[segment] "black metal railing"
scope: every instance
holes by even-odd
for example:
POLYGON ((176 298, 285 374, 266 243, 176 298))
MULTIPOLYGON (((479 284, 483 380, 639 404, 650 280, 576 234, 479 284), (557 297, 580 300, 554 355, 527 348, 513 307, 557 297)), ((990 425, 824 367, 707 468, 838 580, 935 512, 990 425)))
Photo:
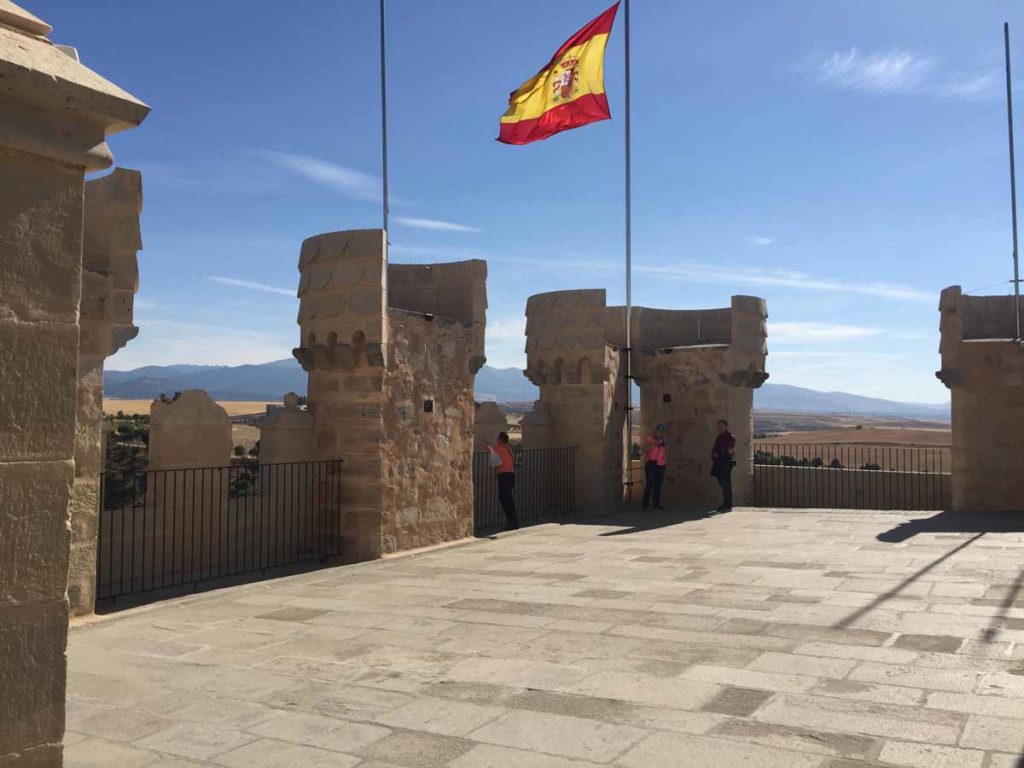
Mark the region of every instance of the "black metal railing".
POLYGON ((846 444, 800 444, 756 442, 754 448, 754 493, 756 505, 768 507, 790 507, 891 510, 936 510, 949 508, 950 448, 846 444))
MULTIPOLYGON (((516 450, 516 484, 513 495, 515 500, 520 524, 527 525, 546 519, 565 519, 575 511, 575 469, 576 447, 516 450)), ((506 517, 499 503, 497 478, 494 469, 490 464, 490 452, 476 452, 473 457, 474 507, 475 530, 478 534, 499 529, 505 525, 506 517)))
POLYGON ((340 461, 263 464, 245 460, 228 466, 158 470, 131 470, 103 473, 100 478, 100 498, 96 596, 99 601, 206 582, 227 577, 263 572, 277 567, 324 560, 340 554, 340 461))

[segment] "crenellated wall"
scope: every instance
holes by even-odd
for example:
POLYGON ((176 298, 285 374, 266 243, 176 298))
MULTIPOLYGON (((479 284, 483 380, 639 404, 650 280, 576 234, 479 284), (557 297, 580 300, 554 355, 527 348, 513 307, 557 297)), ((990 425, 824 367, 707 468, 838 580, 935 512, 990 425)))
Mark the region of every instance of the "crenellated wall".
POLYGON ((106 358, 114 354, 139 333, 133 322, 134 295, 138 288, 137 253, 142 247, 139 217, 142 206, 142 180, 139 171, 120 168, 105 176, 86 182, 78 370, 75 475, 71 504, 71 546, 68 582, 68 596, 72 615, 90 614, 94 611, 99 501, 98 494, 99 476, 103 469, 102 432, 103 406, 103 371, 106 358))
MULTIPOLYGON (((642 433, 650 433, 656 424, 667 423, 670 466, 665 485, 665 502, 677 504, 707 504, 717 498, 717 485, 709 473, 710 452, 719 418, 727 418, 737 439, 738 470, 734 476, 738 501, 748 497, 752 481, 752 390, 766 381, 766 307, 763 299, 736 295, 728 308, 702 310, 668 310, 634 307, 632 312, 633 374, 641 390, 642 433)), ((581 509, 600 510, 615 508, 623 499, 623 462, 626 391, 621 350, 626 340, 624 307, 606 307, 604 290, 576 290, 533 295, 527 303, 527 377, 541 389, 534 411, 523 419, 523 447, 577 446, 577 501, 581 509)))
POLYGON ((563 291, 533 295, 528 300, 526 334, 527 369, 524 373, 540 390, 540 405, 551 424, 538 429, 540 419, 527 417, 523 423, 523 446, 531 448, 574 446, 578 448, 576 456, 576 501, 580 509, 596 511, 615 508, 622 501, 621 482, 624 458, 625 397, 623 377, 619 374, 619 348, 608 340, 609 316, 604 289, 563 291))
POLYGON ((1024 473, 1021 469, 1024 452, 1024 343, 1016 339, 1015 314, 1012 297, 985 297, 965 296, 958 285, 943 289, 940 300, 941 369, 935 374, 951 391, 952 439, 952 508, 957 511, 1024 511, 1024 473))
POLYGON ((385 234, 380 230, 359 230, 314 236, 303 243, 300 261, 300 310, 301 344, 293 352, 309 375, 309 408, 314 424, 314 452, 319 459, 341 459, 342 555, 352 561, 372 559, 388 553, 460 538, 472 533, 473 380, 484 361, 483 343, 486 303, 486 263, 478 261, 436 265, 388 265, 385 234))

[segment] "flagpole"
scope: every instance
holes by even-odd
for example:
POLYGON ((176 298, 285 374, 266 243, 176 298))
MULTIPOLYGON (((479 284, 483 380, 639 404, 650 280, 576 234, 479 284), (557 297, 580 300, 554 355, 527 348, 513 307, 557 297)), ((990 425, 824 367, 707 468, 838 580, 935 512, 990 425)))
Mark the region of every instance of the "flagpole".
POLYGON ((1012 86, 1009 37, 1009 24, 1004 22, 1004 36, 1006 75, 1007 105, 1011 186, 1012 233, 1013 248, 1016 339, 1021 340, 1020 276, 1019 269, 1017 213, 1015 175, 1015 161, 1012 102, 1012 86))
POLYGON ((624 49, 625 71, 625 248, 626 270, 625 282, 626 304, 625 326, 626 344, 625 348, 626 384, 626 501, 632 503, 632 426, 633 422, 632 327, 631 234, 631 139, 630 48, 630 0, 624 0, 624 30, 625 44, 624 49))
POLYGON ((382 192, 383 204, 382 217, 384 234, 387 239, 389 209, 388 184, 388 160, 387 121, 387 103, 386 50, 385 0, 380 0, 379 20, 380 24, 381 111, 382 123, 382 192))

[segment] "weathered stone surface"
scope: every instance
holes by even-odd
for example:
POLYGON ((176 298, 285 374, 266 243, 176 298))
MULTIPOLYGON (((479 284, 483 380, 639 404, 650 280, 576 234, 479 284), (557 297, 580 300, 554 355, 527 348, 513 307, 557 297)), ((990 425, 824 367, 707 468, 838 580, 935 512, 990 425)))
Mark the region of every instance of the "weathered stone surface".
POLYGON ((508 431, 508 419, 503 410, 494 402, 483 402, 476 406, 474 434, 474 450, 479 451, 486 450, 487 445, 493 445, 496 441, 499 433, 508 431))
POLYGON ((68 460, 51 462, 0 463, 0 606, 13 606, 34 601, 50 601, 63 599, 67 570, 69 537, 66 526, 68 497, 74 465, 68 460))
POLYGON ((935 375, 951 389, 952 411, 952 506, 955 511, 1020 511, 1024 505, 1024 473, 1017 471, 1018 459, 1024 448, 1024 347, 1015 338, 1013 296, 968 296, 956 285, 943 290, 940 300, 941 326, 941 369, 935 375))
MULTIPOLYGON (((0 222, 0 521, 0 764, 22 768, 61 765, 65 696, 65 645, 67 629, 68 503, 73 472, 80 334, 79 322, 83 264, 83 173, 112 163, 105 136, 140 123, 149 108, 80 64, 77 59, 44 38, 50 27, 8 0, 0 5, 0 222)), ((96 466, 95 454, 83 457, 83 466, 96 466)))
MULTIPOLYGON (((736 496, 742 502, 752 483, 751 417, 752 391, 768 377, 764 370, 766 354, 765 305, 761 298, 736 296, 730 308, 707 310, 632 309, 632 372, 641 388, 642 431, 649 435, 657 424, 667 424, 668 462, 664 494, 667 503, 718 503, 717 483, 709 475, 710 453, 719 419, 727 419, 736 438, 738 468, 733 477, 736 496)), ((596 510, 616 508, 623 499, 624 443, 617 437, 624 429, 627 397, 622 349, 626 344, 624 307, 606 307, 603 290, 576 290, 534 295, 527 302, 526 349, 529 361, 525 375, 541 389, 536 409, 523 420, 523 446, 529 448, 576 446, 576 503, 582 508, 596 510)), ((641 474, 632 473, 634 496, 642 491, 642 467, 641 474)))
POLYGON ((267 464, 293 462, 311 461, 315 456, 314 438, 315 423, 312 413, 298 406, 298 396, 294 393, 287 393, 283 399, 283 406, 267 406, 265 416, 259 421, 260 437, 260 461, 267 464))
MULTIPOLYGON (((841 767, 977 765, 977 755, 987 751, 983 768, 1013 768, 1024 746, 1020 727, 1024 688, 1016 659, 890 647, 910 614, 945 624, 945 631, 975 637, 1003 611, 1019 566, 1024 533, 989 532, 982 560, 952 557, 937 564, 914 583, 949 584, 968 579, 1005 598, 991 605, 950 605, 943 596, 921 595, 910 612, 892 611, 891 580, 915 573, 950 547, 942 534, 923 533, 876 552, 877 534, 906 521, 890 513, 815 513, 741 508, 731 515, 694 520, 680 515, 624 515, 586 520, 586 525, 543 526, 513 537, 352 568, 332 569, 198 596, 75 630, 71 645, 73 726, 99 731, 111 710, 150 712, 124 719, 127 730, 152 728, 155 718, 219 727, 224 739, 249 737, 228 764, 260 763, 259 739, 281 745, 265 752, 318 763, 320 749, 350 756, 369 768, 466 766, 560 768, 602 765, 792 766, 841 767), (802 574, 835 582, 828 590, 759 585, 756 561, 787 563, 779 578, 802 574), (811 605, 765 599, 765 595, 800 595, 826 591, 830 602, 811 605), (872 629, 830 627, 883 597, 863 618, 872 629), (973 676, 980 682, 972 693, 906 687, 911 684, 953 686, 973 676), (873 678, 883 674, 893 685, 838 678, 851 664, 873 678), (687 619, 691 611, 701 627, 689 630, 662 625, 658 617, 687 619), (787 637, 742 633, 783 627, 787 637), (631 740, 611 727, 635 728, 641 737, 631 740), (762 605, 756 620, 736 605, 762 605), (803 640, 823 632, 842 641, 803 640), (671 632, 671 639, 649 639, 648 632, 671 632)), ((68 747, 72 766, 81 745, 90 756, 101 754, 94 738, 68 747)), ((161 745, 180 750, 190 731, 171 729, 175 736, 161 745)), ((220 753, 188 761, 204 767, 224 764, 220 753)), ((221 744, 215 734, 199 733, 211 750, 221 744)), ((130 765, 133 753, 108 752, 130 765)))
MULTIPOLYGON (((384 233, 371 229, 322 235, 305 240, 300 258, 300 345, 294 353, 309 373, 310 414, 312 422, 311 455, 318 459, 341 459, 342 555, 350 561, 372 559, 385 554, 459 539, 472 535, 473 378, 482 358, 486 300, 486 265, 480 261, 433 265, 388 265, 384 233)), ((293 454, 305 438, 298 428, 290 434, 293 454)))
POLYGON ((151 406, 150 416, 149 469, 174 469, 196 467, 223 467, 230 463, 232 446, 231 437, 231 423, 226 411, 203 390, 185 390, 177 400, 165 402, 156 399, 151 406))
POLYGON ((45 744, 60 744, 64 729, 65 647, 67 632, 67 602, 61 598, 45 602, 24 602, 20 605, 0 605, 0 658, 4 659, 0 671, 0 756, 45 744))
POLYGON ((47 322, 29 323, 7 318, 0 321, 0 368, 3 372, 3 394, 0 400, 0 461, 51 460, 69 458, 74 439, 75 421, 75 393, 77 382, 78 333, 76 324, 47 322))

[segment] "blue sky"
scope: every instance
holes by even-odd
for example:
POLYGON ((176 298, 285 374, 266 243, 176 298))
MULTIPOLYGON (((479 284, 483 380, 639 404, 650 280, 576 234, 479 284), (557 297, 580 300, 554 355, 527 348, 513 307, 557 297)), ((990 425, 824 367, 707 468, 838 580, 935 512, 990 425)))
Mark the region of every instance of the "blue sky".
MULTIPOLYGON (((770 312, 769 369, 775 382, 915 401, 944 401, 948 394, 932 375, 938 366, 938 292, 947 284, 1005 294, 1012 278, 1001 22, 1015 31, 1014 54, 1024 74, 1024 16, 1018 3, 892 0, 694 0, 633 0, 634 301, 640 305, 680 308, 725 306, 734 292, 765 296, 770 312)), ((293 0, 287 4, 233 0, 164 2, 115 0, 23 2, 55 27, 52 40, 77 46, 83 62, 151 104, 153 112, 141 128, 112 138, 117 164, 143 170, 145 195, 136 318, 142 334, 107 363, 112 370, 171 363, 236 364, 287 357, 297 340, 297 259, 302 238, 325 231, 379 226, 379 114, 376 0, 293 0)), ((611 302, 623 301, 623 43, 620 17, 606 56, 607 86, 614 119, 522 148, 494 142, 508 93, 537 70, 565 38, 608 5, 607 0, 389 0, 389 91, 393 261, 427 262, 479 257, 489 260, 488 357, 495 366, 521 365, 523 312, 528 295, 547 290, 605 286, 611 302)))

